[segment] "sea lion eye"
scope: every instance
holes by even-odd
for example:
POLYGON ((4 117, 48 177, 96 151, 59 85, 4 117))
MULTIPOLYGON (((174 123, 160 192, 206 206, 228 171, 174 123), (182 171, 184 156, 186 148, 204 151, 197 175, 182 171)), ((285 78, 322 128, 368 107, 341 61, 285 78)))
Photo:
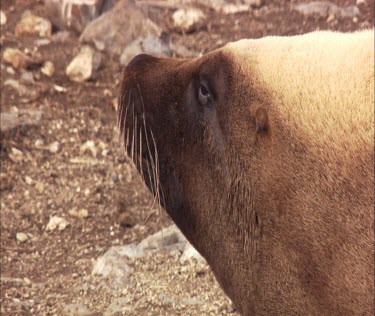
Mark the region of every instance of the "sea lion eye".
POLYGON ((200 101, 201 105, 206 106, 210 105, 212 101, 212 97, 210 91, 206 82, 202 81, 201 81, 199 86, 198 95, 199 103, 200 101))

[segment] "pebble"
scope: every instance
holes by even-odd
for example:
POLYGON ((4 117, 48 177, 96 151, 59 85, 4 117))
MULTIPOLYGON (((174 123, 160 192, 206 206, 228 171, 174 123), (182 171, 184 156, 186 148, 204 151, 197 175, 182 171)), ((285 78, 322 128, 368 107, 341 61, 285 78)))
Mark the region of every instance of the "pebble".
POLYGON ((80 148, 80 154, 81 156, 87 152, 88 150, 95 159, 97 155, 97 149, 95 145, 94 141, 91 140, 87 140, 80 148))
POLYGON ((32 64, 32 61, 30 57, 16 48, 9 48, 9 47, 4 50, 3 57, 4 62, 5 62, 12 65, 13 67, 17 69, 26 68, 32 64))
POLYGON ((173 25, 174 23, 174 28, 179 31, 185 33, 194 31, 198 29, 204 25, 205 14, 200 9, 194 8, 181 8, 183 9, 179 9, 173 13, 172 17, 173 25))
POLYGON ((64 230, 69 224, 65 219, 57 216, 52 216, 49 221, 46 227, 46 231, 53 231, 57 229, 60 231, 64 230))
POLYGON ((50 37, 52 33, 52 25, 50 21, 44 18, 34 15, 30 13, 26 13, 28 14, 24 14, 20 22, 16 25, 15 32, 16 36, 29 35, 37 35, 41 37, 50 37))
POLYGON ((49 151, 54 154, 58 152, 59 148, 59 144, 56 140, 55 142, 51 143, 48 148, 49 151))
POLYGON ((32 180, 29 176, 25 176, 25 182, 29 185, 31 185, 33 181, 32 180))
POLYGON ((83 218, 87 218, 89 214, 87 209, 81 209, 77 211, 76 209, 73 209, 69 211, 69 214, 74 217, 83 218))
POLYGON ((77 82, 83 82, 93 78, 101 63, 101 54, 89 46, 83 46, 80 51, 73 59, 69 64, 66 69, 66 74, 70 80, 77 82))
POLYGON ((10 66, 9 65, 6 69, 6 72, 11 75, 15 75, 15 70, 10 66))
POLYGON ((23 155, 22 151, 21 151, 18 149, 14 147, 13 148, 12 146, 11 151, 9 154, 9 158, 14 162, 21 162, 23 159, 23 155))
POLYGON ((28 236, 24 233, 22 232, 20 232, 16 234, 16 239, 21 243, 22 243, 28 240, 28 236))
POLYGON ((1 10, 0 13, 0 25, 5 25, 7 21, 7 17, 5 13, 1 10))
POLYGON ((43 65, 40 71, 48 77, 52 77, 55 71, 55 69, 54 64, 50 61, 46 61, 43 65))

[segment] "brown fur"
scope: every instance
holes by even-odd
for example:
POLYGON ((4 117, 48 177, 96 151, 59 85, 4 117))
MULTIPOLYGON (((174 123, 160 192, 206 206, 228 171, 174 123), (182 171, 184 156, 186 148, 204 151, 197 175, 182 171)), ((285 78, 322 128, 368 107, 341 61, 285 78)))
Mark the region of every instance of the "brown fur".
POLYGON ((374 31, 364 31, 351 34, 319 32, 293 37, 271 37, 258 40, 243 40, 193 60, 159 59, 148 56, 137 57, 124 70, 120 98, 119 125, 129 153, 134 152, 133 159, 150 189, 161 197, 161 203, 182 231, 209 263, 221 285, 243 315, 374 315, 374 31), (202 83, 207 86, 213 101, 203 106, 198 92, 202 83))

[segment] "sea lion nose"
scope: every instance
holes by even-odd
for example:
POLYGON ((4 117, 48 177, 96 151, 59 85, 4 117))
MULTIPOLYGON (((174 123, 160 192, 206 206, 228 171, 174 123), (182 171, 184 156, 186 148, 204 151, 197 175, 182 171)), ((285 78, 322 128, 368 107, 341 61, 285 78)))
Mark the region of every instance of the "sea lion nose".
POLYGON ((128 63, 127 68, 134 67, 135 67, 144 62, 154 60, 152 59, 156 58, 150 55, 145 54, 141 53, 143 54, 139 54, 132 58, 132 60, 128 63))

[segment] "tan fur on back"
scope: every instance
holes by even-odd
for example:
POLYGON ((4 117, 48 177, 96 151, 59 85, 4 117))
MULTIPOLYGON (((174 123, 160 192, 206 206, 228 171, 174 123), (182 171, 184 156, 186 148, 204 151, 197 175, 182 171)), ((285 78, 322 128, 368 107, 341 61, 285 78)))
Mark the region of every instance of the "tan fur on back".
MULTIPOLYGON (((230 44, 224 49, 237 69, 234 86, 238 88, 238 95, 244 88, 242 78, 248 78, 255 99, 248 101, 258 103, 267 109, 270 122, 269 137, 257 143, 257 151, 249 161, 251 175, 259 179, 256 193, 259 213, 264 227, 260 264, 257 283, 267 295, 263 298, 271 307, 257 310, 257 314, 277 313, 277 302, 283 301, 283 310, 293 314, 298 312, 292 305, 288 308, 288 301, 301 302, 300 310, 306 310, 309 315, 331 313, 338 315, 370 315, 374 310, 373 303, 374 277, 372 273, 374 264, 374 213, 374 31, 364 31, 351 34, 344 34, 329 32, 316 32, 300 36, 288 37, 269 37, 257 40, 244 40, 230 44), (335 301, 340 302, 340 306, 330 305, 335 301), (278 258, 276 266, 272 258, 278 258), (283 285, 278 290, 277 284, 283 285)), ((250 157, 251 153, 244 150, 241 154, 250 157)))

